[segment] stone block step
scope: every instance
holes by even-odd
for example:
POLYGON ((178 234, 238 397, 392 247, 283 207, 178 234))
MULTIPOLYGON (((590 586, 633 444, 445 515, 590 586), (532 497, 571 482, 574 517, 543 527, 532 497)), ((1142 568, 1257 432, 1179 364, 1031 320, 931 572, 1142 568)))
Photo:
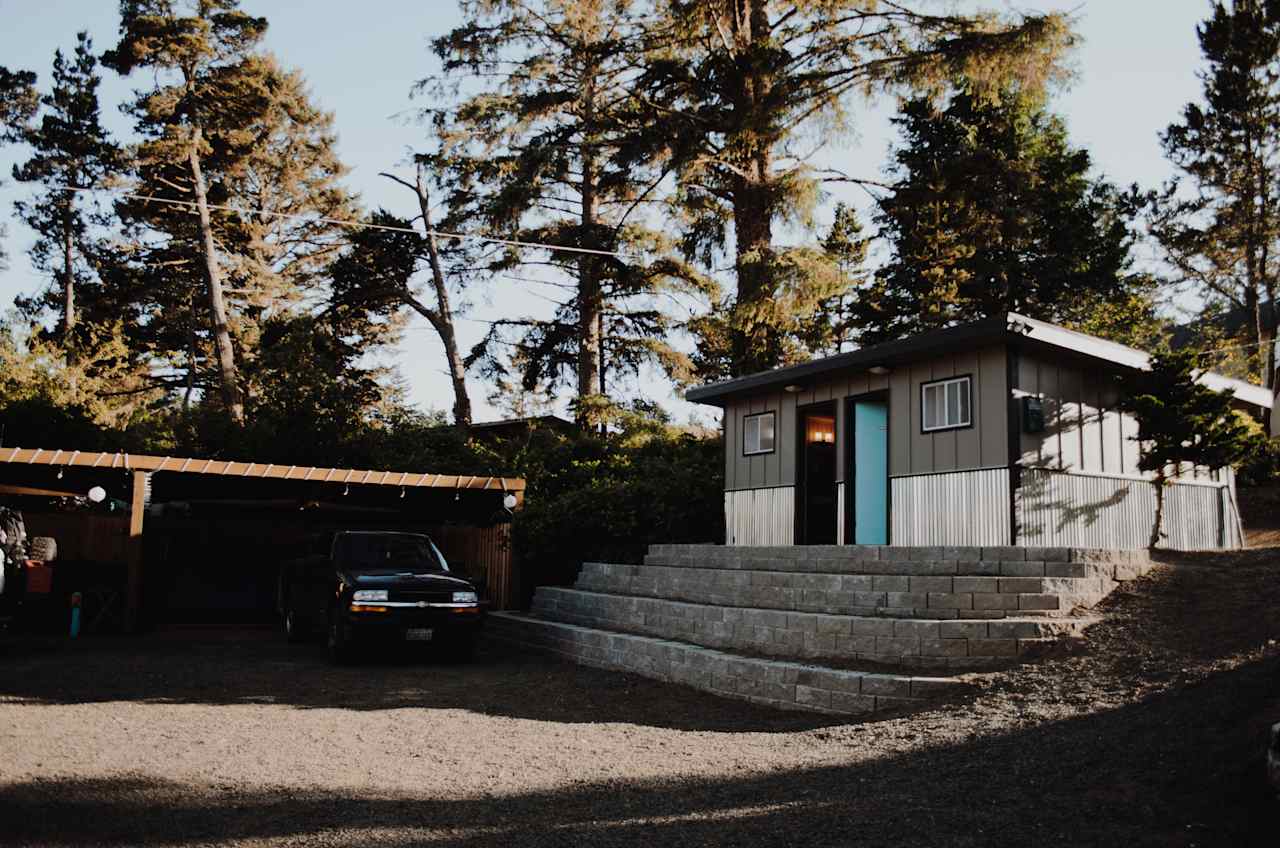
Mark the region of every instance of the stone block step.
POLYGON ((685 601, 696 603, 851 615, 938 619, 983 618, 1035 615, 1065 616, 1077 607, 1091 607, 1110 592, 1116 581, 1098 576, 967 576, 949 574, 911 575, 854 574, 613 564, 588 562, 582 566, 574 588, 588 591, 685 601))
POLYGON ((653 598, 607 594, 557 587, 540 587, 534 595, 532 614, 549 620, 684 641, 706 647, 743 651, 779 657, 872 662, 931 669, 974 669, 1000 666, 1039 652, 1058 639, 1079 637, 1095 618, 1020 618, 935 620, 844 615, 719 606, 653 598))
POLYGON ((898 576, 974 576, 1096 578, 1111 581, 1132 580, 1146 573, 1152 564, 1147 550, 1108 550, 1065 548, 1002 547, 816 546, 758 547, 699 545, 652 545, 644 560, 645 564, 673 568, 898 576))
POLYGON ((485 624, 488 638, 550 653, 584 665, 632 673, 729 697, 781 708, 840 714, 864 714, 879 710, 920 707, 929 699, 963 692, 968 684, 953 677, 900 674, 834 668, 769 658, 738 655, 694 644, 540 619, 517 613, 492 613, 485 624))

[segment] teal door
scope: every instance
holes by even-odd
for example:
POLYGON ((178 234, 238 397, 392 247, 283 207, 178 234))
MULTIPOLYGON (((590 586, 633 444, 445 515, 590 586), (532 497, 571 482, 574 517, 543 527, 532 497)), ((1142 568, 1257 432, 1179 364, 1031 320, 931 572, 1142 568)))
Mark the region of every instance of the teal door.
POLYGON ((885 401, 858 401, 853 404, 853 455, 852 459, 854 544, 882 545, 888 544, 888 410, 885 401))

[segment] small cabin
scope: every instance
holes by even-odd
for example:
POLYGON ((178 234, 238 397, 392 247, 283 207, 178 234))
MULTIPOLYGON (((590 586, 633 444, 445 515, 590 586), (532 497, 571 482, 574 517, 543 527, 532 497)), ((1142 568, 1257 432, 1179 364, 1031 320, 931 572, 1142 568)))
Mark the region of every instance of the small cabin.
MULTIPOLYGON (((1155 512, 1155 487, 1138 467, 1137 422, 1118 409, 1118 374, 1149 366, 1146 352, 1010 312, 993 318, 695 388, 687 399, 723 408, 726 538, 728 545, 1035 546, 1039 547, 1140 548, 1147 545, 1155 512)), ((1164 527, 1167 547, 1186 550, 1242 547, 1243 540, 1232 469, 1184 468, 1167 491, 1164 527)), ((1237 404, 1265 421, 1274 403, 1270 390, 1208 372, 1201 379, 1214 389, 1232 392, 1237 404)))

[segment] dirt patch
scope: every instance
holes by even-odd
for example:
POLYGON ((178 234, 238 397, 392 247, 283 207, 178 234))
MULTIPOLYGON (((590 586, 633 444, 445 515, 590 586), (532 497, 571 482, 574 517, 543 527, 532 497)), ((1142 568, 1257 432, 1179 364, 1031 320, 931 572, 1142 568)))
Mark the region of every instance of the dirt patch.
POLYGON ((1280 486, 1259 486, 1239 489, 1241 519, 1245 530, 1246 542, 1249 547, 1280 547, 1280 486))
POLYGON ((857 722, 775 712, 625 675, 585 669, 537 657, 487 648, 473 666, 410 657, 345 669, 326 666, 317 647, 288 647, 275 640, 124 640, 9 647, 0 664, 0 843, 66 845, 644 845, 1274 845, 1280 807, 1263 787, 1261 754, 1264 727, 1280 717, 1280 558, 1274 550, 1177 558, 1114 594, 1084 648, 1011 671, 977 676, 977 695, 912 715, 857 722))

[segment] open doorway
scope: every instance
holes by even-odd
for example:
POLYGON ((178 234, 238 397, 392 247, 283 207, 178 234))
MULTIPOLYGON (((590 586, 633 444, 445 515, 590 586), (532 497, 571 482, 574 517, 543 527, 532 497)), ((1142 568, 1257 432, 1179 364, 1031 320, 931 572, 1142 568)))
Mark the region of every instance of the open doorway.
POLYGON ((837 503, 836 480, 837 463, 835 427, 835 405, 830 403, 799 409, 798 481, 797 544, 835 544, 837 539, 837 503))

